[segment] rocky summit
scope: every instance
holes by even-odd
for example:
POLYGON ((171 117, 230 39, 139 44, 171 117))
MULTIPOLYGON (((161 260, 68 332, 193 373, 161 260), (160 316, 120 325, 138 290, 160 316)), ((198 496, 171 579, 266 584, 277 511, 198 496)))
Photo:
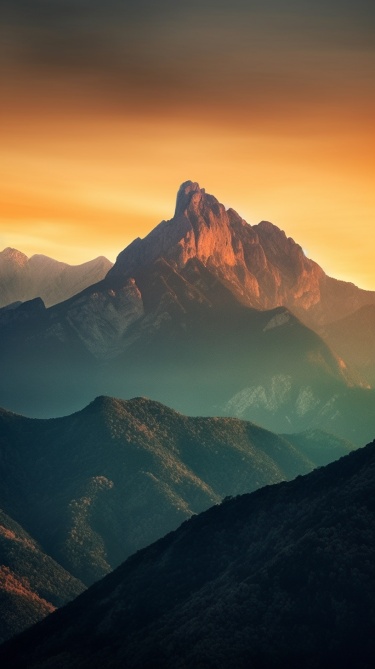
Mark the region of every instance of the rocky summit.
MULTIPOLYGON (((196 287, 200 287, 201 277, 196 268, 197 262, 230 291, 235 299, 248 306, 264 309, 286 306, 305 322, 311 325, 318 325, 343 316, 364 304, 375 303, 375 293, 362 290, 351 284, 328 277, 319 265, 305 256, 301 246, 276 226, 265 220, 251 227, 234 209, 227 209, 212 195, 208 194, 196 182, 188 181, 181 185, 177 195, 175 214, 171 220, 162 222, 143 240, 138 238, 119 255, 113 268, 109 271, 107 278, 128 278, 138 270, 162 258, 196 287)), ((212 293, 206 297, 212 299, 212 293)))

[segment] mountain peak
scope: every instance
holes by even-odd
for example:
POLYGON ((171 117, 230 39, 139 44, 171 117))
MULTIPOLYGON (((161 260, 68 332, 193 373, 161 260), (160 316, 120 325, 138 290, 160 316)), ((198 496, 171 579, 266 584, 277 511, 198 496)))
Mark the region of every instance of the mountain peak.
POLYGON ((257 227, 265 232, 272 233, 277 232, 281 232, 278 226, 267 220, 262 220, 257 226, 257 227))
MULTIPOLYGON (((331 281, 317 264, 305 256, 301 246, 274 224, 265 220, 256 225, 249 225, 234 209, 228 209, 196 182, 188 179, 178 189, 175 212, 172 219, 162 221, 143 239, 137 239, 120 253, 113 268, 109 271, 107 285, 112 289, 123 287, 131 278, 139 288, 144 303, 155 305, 155 295, 167 294, 174 305, 180 300, 180 305, 185 302, 177 297, 175 281, 182 282, 188 293, 188 301, 197 293, 212 305, 222 303, 223 294, 233 296, 235 302, 259 309, 270 309, 282 305, 290 309, 306 323, 317 322, 326 318, 322 297, 324 293, 331 313, 331 298, 326 287, 331 281), (153 290, 152 299, 145 298, 145 273, 154 272, 158 276, 163 275, 159 291, 153 290), (164 271, 156 269, 156 262, 164 271), (173 287, 168 284, 169 279, 173 282, 173 287)), ((360 297, 356 294, 357 289, 353 287, 350 305, 353 301, 359 306, 370 301, 366 296, 360 297)))
POLYGON ((177 199, 183 192, 186 195, 197 192, 205 194, 205 189, 201 189, 198 183, 190 180, 186 180, 188 181, 183 182, 180 187, 177 195, 177 199))
POLYGON ((128 412, 134 415, 136 415, 141 412, 147 412, 151 415, 153 413, 160 413, 172 415, 180 415, 178 412, 157 401, 144 396, 137 396, 130 399, 123 399, 106 395, 98 396, 79 412, 91 413, 110 412, 116 411, 123 415, 123 414, 128 412))
POLYGON ((176 200, 175 217, 180 214, 184 212, 192 203, 196 205, 201 201, 203 195, 205 195, 205 189, 201 189, 198 183, 189 180, 183 183, 182 183, 178 191, 176 200))
POLYGON ((228 287, 236 301, 257 308, 272 308, 283 304, 291 308, 300 302, 303 309, 319 300, 319 293, 316 284, 322 272, 315 264, 307 261, 300 247, 281 230, 270 222, 262 221, 259 225, 251 226, 233 209, 228 209, 196 182, 189 180, 182 183, 177 194, 175 214, 171 220, 163 221, 142 240, 138 239, 125 249, 118 257, 115 265, 107 277, 125 280, 132 277, 136 280, 140 270, 162 259, 185 278, 196 281, 200 291, 204 283, 202 272, 208 272, 218 281, 228 287))
POLYGON ((8 261, 16 265, 21 266, 26 265, 28 261, 28 257, 24 254, 16 249, 11 247, 7 247, 2 251, 0 252, 0 256, 6 261, 8 261))
POLYGON ((174 220, 178 219, 179 216, 186 216, 191 220, 191 215, 201 218, 201 223, 209 227, 213 216, 221 218, 221 223, 225 226, 229 225, 227 216, 222 215, 226 214, 224 206, 213 196, 207 193, 204 188, 200 188, 198 182, 186 181, 180 187, 177 194, 176 205, 174 220))
POLYGON ((187 181, 180 186, 177 196, 174 217, 168 221, 163 221, 142 240, 138 239, 127 247, 118 257, 114 266, 107 275, 111 277, 117 276, 128 277, 139 267, 150 264, 162 258, 179 270, 183 269, 190 260, 195 258, 205 265, 219 266, 223 264, 233 266, 235 262, 229 218, 224 206, 213 196, 207 193, 197 182, 187 181))

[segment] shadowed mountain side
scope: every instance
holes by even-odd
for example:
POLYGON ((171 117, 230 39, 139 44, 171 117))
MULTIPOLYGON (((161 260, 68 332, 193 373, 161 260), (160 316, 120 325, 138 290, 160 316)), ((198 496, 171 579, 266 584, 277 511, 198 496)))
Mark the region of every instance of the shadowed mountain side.
POLYGON ((15 249, 7 248, 0 252, 0 307, 19 301, 24 302, 40 297, 47 307, 61 302, 78 293, 88 286, 102 279, 112 266, 111 262, 104 257, 99 257, 80 265, 72 266, 43 255, 34 255, 30 258, 15 249))
POLYGON ((74 578, 59 565, 41 550, 40 546, 15 522, 0 510, 0 642, 18 633, 43 618, 57 607, 61 606, 77 596, 85 589, 84 585, 74 578))
MULTIPOLYGON (((316 465, 312 452, 308 458, 288 441, 255 425, 231 418, 188 418, 158 403, 140 398, 128 401, 99 397, 82 411, 64 418, 44 420, 29 419, 4 411, 0 412, 1 459, 0 468, 0 506, 36 539, 46 552, 87 585, 112 569, 133 552, 157 539, 194 513, 199 512, 229 495, 236 495, 310 471, 316 465)), ((325 441, 322 434, 320 449, 325 441)))
MULTIPOLYGON (((367 404, 373 406, 375 392, 360 388, 350 388, 352 381, 344 363, 335 356, 315 333, 305 327, 291 314, 283 308, 265 312, 225 303, 225 293, 221 296, 222 307, 207 305, 204 299, 190 299, 185 290, 176 298, 175 272, 152 269, 143 275, 145 304, 149 304, 158 292, 164 291, 153 312, 128 326, 126 337, 121 339, 125 351, 113 359, 98 361, 71 323, 70 316, 65 319, 51 317, 55 311, 45 310, 35 301, 5 312, 3 317, 14 321, 8 327, 4 325, 0 332, 2 368, 4 372, 0 380, 0 401, 23 412, 44 416, 54 413, 69 413, 95 394, 103 392, 124 397, 134 394, 149 395, 188 414, 233 415, 257 422, 276 432, 304 430, 319 426, 344 437, 350 423, 350 438, 359 445, 368 439, 375 428, 374 411, 367 411, 367 404)), ((80 313, 89 339, 95 338, 97 349, 109 342, 102 333, 97 335, 98 318, 83 317, 87 304, 80 313)), ((92 301, 100 311, 101 297, 92 296, 92 301)), ((115 331, 108 322, 105 330, 110 338, 115 331)), ((118 298, 108 295, 109 302, 118 298)))
POLYGON ((322 336, 350 365, 350 367, 356 370, 362 378, 366 379, 372 386, 375 386, 375 305, 370 304, 365 306, 351 314, 340 320, 325 326, 322 330, 322 336))
POLYGON ((375 649, 374 630, 375 564, 375 506, 373 500, 375 480, 375 442, 370 445, 306 476, 227 501, 182 524, 179 529, 128 559, 124 564, 73 602, 0 649, 0 659, 10 669, 22 669, 27 659, 28 669, 118 669, 125 666, 129 669, 192 669, 196 667, 219 669, 325 669, 333 667, 371 669, 375 649))
POLYGON ((208 311, 197 306, 187 319, 183 313, 170 316, 171 306, 159 314, 158 327, 145 319, 140 330, 136 324, 129 331, 129 346, 126 352, 107 366, 111 371, 108 386, 114 389, 114 395, 125 396, 130 386, 137 393, 144 393, 189 414, 231 415, 256 422, 275 432, 306 430, 316 427, 345 436, 349 428, 351 439, 359 445, 364 443, 375 430, 375 413, 367 408, 374 406, 375 394, 373 390, 352 387, 352 382, 344 362, 336 357, 315 333, 304 326, 291 314, 283 308, 262 312, 244 307, 212 308, 208 311))

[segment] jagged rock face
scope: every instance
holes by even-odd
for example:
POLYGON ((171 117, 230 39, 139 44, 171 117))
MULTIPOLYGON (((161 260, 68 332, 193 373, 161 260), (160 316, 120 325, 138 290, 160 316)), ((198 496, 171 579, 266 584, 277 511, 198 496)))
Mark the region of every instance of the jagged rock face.
POLYGON ((222 281, 230 285, 231 292, 242 301, 251 306, 263 306, 267 308, 271 302, 275 302, 276 286, 281 283, 279 275, 272 281, 269 276, 265 277, 265 293, 260 297, 260 283, 262 275, 270 273, 270 268, 256 231, 244 221, 232 210, 227 211, 212 195, 208 195, 198 184, 189 181, 181 185, 178 193, 174 218, 170 221, 162 223, 143 240, 137 240, 120 254, 114 267, 109 273, 109 277, 127 275, 141 266, 149 264, 162 257, 169 262, 174 269, 186 275, 187 264, 192 261, 198 261, 217 276, 222 281))
POLYGON ((91 293, 88 297, 84 295, 73 302, 66 314, 66 321, 94 357, 103 359, 112 357, 123 350, 123 339, 129 327, 144 315, 144 309, 141 294, 133 279, 129 279, 124 286, 116 291, 110 289, 91 293))
POLYGON ((198 183, 186 182, 179 189, 174 217, 169 221, 163 221, 143 240, 137 239, 119 255, 116 263, 108 276, 117 276, 126 275, 143 265, 151 263, 162 257, 169 261, 175 269, 182 270, 190 259, 196 258, 206 265, 214 266, 225 264, 233 267, 237 261, 232 247, 228 216, 224 207, 212 196, 206 194, 204 189, 200 189, 198 183))
MULTIPOLYGON (((352 285, 329 278, 317 264, 305 256, 301 246, 270 222, 264 221, 254 226, 249 225, 232 209, 227 209, 196 183, 187 180, 179 189, 174 217, 169 221, 163 221, 143 240, 138 239, 120 254, 115 265, 108 274, 108 280, 136 275, 140 268, 149 265, 162 257, 176 271, 195 286, 202 286, 201 272, 197 270, 197 262, 227 288, 235 299, 248 306, 263 309, 285 306, 292 310, 310 326, 326 322, 351 311, 360 305, 375 301, 375 293, 363 291, 352 285), (191 270, 192 264, 195 268, 195 277, 191 270)), ((216 302, 211 291, 204 291, 207 299, 216 302)))

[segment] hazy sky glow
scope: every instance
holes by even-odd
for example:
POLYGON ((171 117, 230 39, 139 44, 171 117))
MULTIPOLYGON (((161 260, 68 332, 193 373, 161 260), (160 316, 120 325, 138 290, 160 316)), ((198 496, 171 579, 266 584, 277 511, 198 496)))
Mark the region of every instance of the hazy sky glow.
POLYGON ((176 2, 141 0, 0 0, 2 28, 0 34, 1 117, 0 136, 2 151, 0 248, 13 245, 28 254, 42 252, 74 264, 102 254, 112 259, 136 236, 143 236, 162 219, 173 216, 175 193, 182 180, 194 179, 251 223, 267 218, 281 227, 332 275, 375 289, 374 249, 375 235, 374 141, 375 9, 372 0, 283 1, 203 0, 178 6, 176 2))

